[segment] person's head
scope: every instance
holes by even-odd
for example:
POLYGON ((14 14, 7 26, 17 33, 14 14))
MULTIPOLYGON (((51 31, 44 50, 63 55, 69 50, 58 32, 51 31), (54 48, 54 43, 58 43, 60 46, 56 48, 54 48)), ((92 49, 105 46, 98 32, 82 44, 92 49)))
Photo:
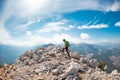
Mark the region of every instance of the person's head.
POLYGON ((65 39, 62 40, 65 41, 65 39))

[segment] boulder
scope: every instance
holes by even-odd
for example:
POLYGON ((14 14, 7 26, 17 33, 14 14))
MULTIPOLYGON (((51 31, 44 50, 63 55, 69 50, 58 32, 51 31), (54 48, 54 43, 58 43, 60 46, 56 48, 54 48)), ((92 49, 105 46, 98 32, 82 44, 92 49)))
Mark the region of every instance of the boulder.
POLYGON ((82 63, 86 63, 86 59, 82 57, 80 59, 81 64, 82 63))
POLYGON ((95 59, 91 59, 90 62, 92 64, 95 66, 97 65, 97 60, 95 59))
POLYGON ((64 80, 67 76, 66 73, 64 73, 60 75, 60 80, 64 80))
POLYGON ((27 63, 30 65, 35 64, 35 61, 33 59, 29 59, 31 60, 27 63))
POLYGON ((60 67, 61 63, 57 61, 58 62, 54 62, 53 65, 53 69, 56 69, 59 65, 60 67))
POLYGON ((88 70, 88 68, 89 68, 87 64, 83 64, 83 68, 84 70, 88 70))
POLYGON ((52 74, 54 75, 58 75, 59 73, 59 69, 53 69, 52 74))
POLYGON ((64 80, 74 80, 72 79, 76 76, 72 75, 71 75, 67 76, 68 77, 64 80))
POLYGON ((0 80, 6 80, 4 78, 0 76, 0 80))
POLYGON ((29 56, 28 58, 27 56, 23 62, 25 65, 29 65, 30 60, 29 56))
POLYGON ((116 70, 114 70, 110 73, 113 75, 117 75, 118 73, 118 71, 116 70))
POLYGON ((87 72, 87 74, 89 74, 93 73, 93 71, 90 67, 87 72))
POLYGON ((40 57, 38 55, 34 54, 33 53, 33 58, 34 60, 38 60, 40 57))
POLYGON ((70 67, 68 67, 67 71, 66 69, 66 75, 73 75, 76 74, 80 69, 80 71, 84 71, 83 67, 79 66, 81 65, 75 62, 71 62, 69 63, 70 67))
POLYGON ((5 70, 4 68, 0 68, 0 76, 4 74, 5 70))
POLYGON ((9 65, 5 63, 3 66, 4 70, 5 69, 9 68, 9 65))
POLYGON ((36 74, 37 73, 40 73, 41 70, 39 69, 35 69, 36 74))
POLYGON ((82 78, 80 77, 74 77, 73 80, 82 80, 82 78))
POLYGON ((75 59, 78 59, 78 61, 81 57, 79 53, 74 53, 76 52, 72 53, 71 52, 70 56, 75 59))
POLYGON ((56 57, 55 53, 49 53, 49 56, 54 57, 56 57))
POLYGON ((58 77, 56 76, 52 76, 50 80, 58 80, 58 77))
POLYGON ((52 46, 48 48, 39 48, 35 50, 30 51, 26 51, 20 58, 21 59, 16 60, 15 64, 9 65, 6 64, 0 68, 0 80, 120 80, 120 72, 119 74, 117 70, 115 70, 110 73, 106 73, 106 72, 101 70, 100 68, 96 67, 97 61, 96 59, 88 59, 81 55, 75 52, 70 51, 71 57, 71 59, 65 58, 65 55, 61 53, 61 49, 63 49, 59 46, 52 46))

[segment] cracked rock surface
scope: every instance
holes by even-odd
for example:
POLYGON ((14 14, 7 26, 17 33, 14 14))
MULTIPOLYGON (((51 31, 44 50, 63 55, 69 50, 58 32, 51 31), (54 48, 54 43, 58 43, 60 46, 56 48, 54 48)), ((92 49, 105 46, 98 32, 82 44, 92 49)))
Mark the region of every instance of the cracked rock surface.
POLYGON ((98 63, 96 59, 94 59, 88 60, 78 53, 71 51, 70 52, 71 57, 66 57, 67 55, 67 53, 61 53, 62 47, 58 46, 51 46, 47 48, 39 48, 35 50, 29 51, 27 51, 13 64, 12 65, 4 64, 2 68, 0 68, 0 80, 120 80, 120 74, 117 70, 113 70, 111 73, 107 73, 104 71, 103 71, 97 67, 97 63, 98 63))

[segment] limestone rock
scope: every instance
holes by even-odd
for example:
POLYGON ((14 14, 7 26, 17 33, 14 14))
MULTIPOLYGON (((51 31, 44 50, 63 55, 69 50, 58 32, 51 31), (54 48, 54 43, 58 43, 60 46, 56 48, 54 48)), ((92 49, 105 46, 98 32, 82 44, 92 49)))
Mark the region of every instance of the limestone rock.
POLYGON ((50 80, 58 80, 58 77, 56 76, 52 76, 50 80))
POLYGON ((65 79, 67 77, 66 73, 64 73, 60 75, 60 79, 65 79))
POLYGON ((11 65, 4 64, 2 68, 0 68, 0 80, 119 80, 120 78, 120 73, 116 70, 112 71, 111 73, 107 73, 104 71, 103 71, 97 67, 96 68, 97 60, 95 59, 91 59, 85 58, 85 57, 81 55, 76 52, 70 51, 71 59, 66 58, 64 54, 61 52, 62 48, 63 47, 57 46, 51 46, 47 48, 39 48, 35 50, 26 51, 19 59, 17 59, 15 63, 11 65))
POLYGON ((33 58, 34 60, 38 60, 39 58, 39 56, 35 54, 33 54, 33 58))
POLYGON ((53 69, 52 74, 54 75, 58 75, 59 73, 59 69, 53 69))
POLYGON ((81 59, 80 57, 80 62, 85 63, 86 63, 86 59, 82 57, 81 59))
POLYGON ((76 52, 72 53, 71 52, 70 56, 75 59, 78 59, 78 61, 81 57, 79 53, 74 53, 76 52))
POLYGON ((74 77, 73 80, 82 80, 82 78, 80 77, 74 77))
POLYGON ((4 78, 0 76, 0 80, 4 80, 4 78))
POLYGON ((71 75, 67 76, 68 77, 64 80, 74 80, 72 79, 76 76, 72 75, 71 75))
POLYGON ((42 70, 39 69, 35 69, 35 72, 38 73, 42 70))
POLYGON ((89 66, 88 68, 87 64, 83 64, 83 68, 84 70, 88 70, 89 66))
POLYGON ((66 75, 71 75, 76 74, 79 70, 84 71, 84 69, 80 66, 81 65, 75 62, 71 62, 69 63, 70 67, 66 70, 66 75))
POLYGON ((118 73, 118 71, 116 70, 114 70, 110 73, 113 75, 117 75, 118 73))

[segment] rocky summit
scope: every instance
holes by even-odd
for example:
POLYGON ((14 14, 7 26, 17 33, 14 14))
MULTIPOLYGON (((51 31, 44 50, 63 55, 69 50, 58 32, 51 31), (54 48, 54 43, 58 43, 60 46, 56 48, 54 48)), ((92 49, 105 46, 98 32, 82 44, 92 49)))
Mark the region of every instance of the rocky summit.
POLYGON ((15 63, 10 65, 6 64, 3 65, 1 69, 0 67, 0 80, 120 80, 120 74, 117 70, 113 70, 111 73, 107 73, 99 68, 97 66, 98 63, 96 59, 90 59, 86 58, 78 53, 76 52, 70 51, 70 56, 72 57, 68 57, 66 52, 63 53, 61 50, 62 50, 62 47, 58 46, 50 46, 47 48, 39 48, 35 50, 27 51, 21 56, 20 57, 15 63))

